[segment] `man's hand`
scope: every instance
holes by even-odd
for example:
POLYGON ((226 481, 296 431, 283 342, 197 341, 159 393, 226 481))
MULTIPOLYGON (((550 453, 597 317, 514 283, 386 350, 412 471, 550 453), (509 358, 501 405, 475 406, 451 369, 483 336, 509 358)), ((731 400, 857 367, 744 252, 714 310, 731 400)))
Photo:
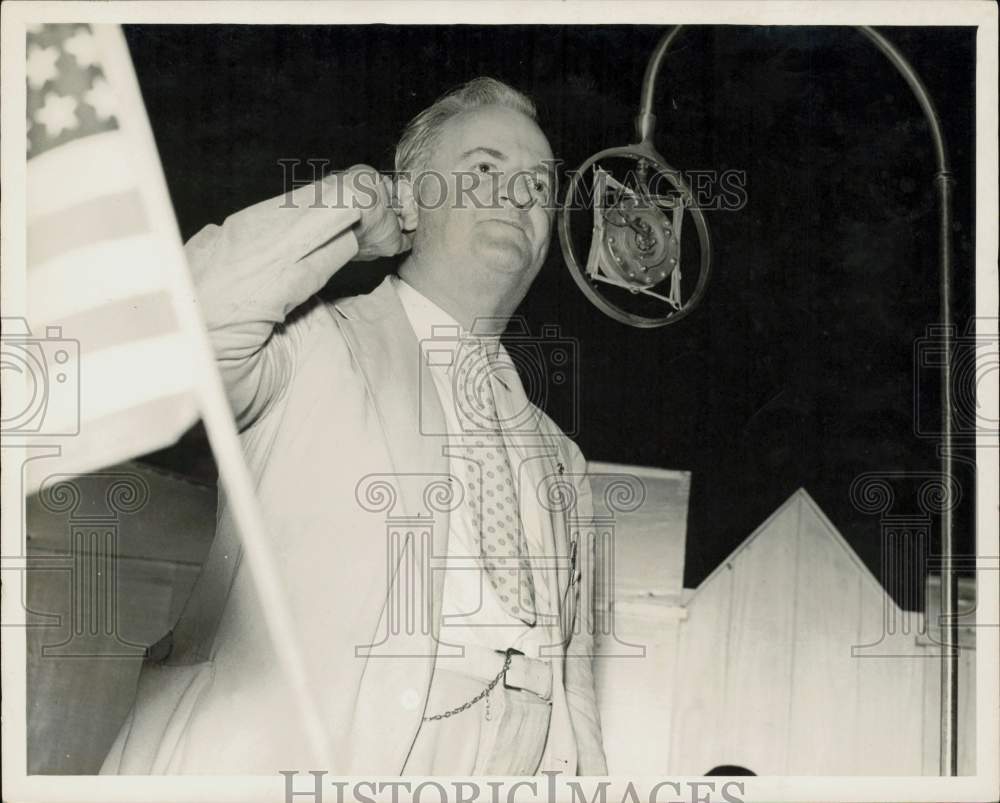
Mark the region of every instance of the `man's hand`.
POLYGON ((404 215, 394 194, 392 180, 387 176, 381 175, 372 167, 365 165, 355 165, 344 172, 343 177, 347 191, 362 215, 355 231, 359 247, 355 260, 367 261, 399 254, 410 249, 412 245, 412 230, 415 226, 415 221, 404 221, 404 215), (405 227, 405 223, 413 224, 405 227))

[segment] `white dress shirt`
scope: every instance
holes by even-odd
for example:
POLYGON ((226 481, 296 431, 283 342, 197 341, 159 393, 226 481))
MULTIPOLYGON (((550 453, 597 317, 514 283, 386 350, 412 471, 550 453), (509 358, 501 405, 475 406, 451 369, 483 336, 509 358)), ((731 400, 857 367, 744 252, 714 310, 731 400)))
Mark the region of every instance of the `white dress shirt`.
MULTIPOLYGON (((532 657, 540 657, 539 647, 558 641, 558 632, 541 622, 531 627, 502 608, 484 570, 448 569, 445 574, 442 603, 441 642, 453 644, 475 644, 501 650, 513 647, 532 657)), ((461 338, 469 335, 454 318, 402 279, 397 279, 395 284, 399 298, 417 337, 444 410, 449 442, 459 445, 475 437, 464 430, 456 406, 452 364, 440 357, 450 348, 457 350, 461 338)), ((474 527, 466 505, 461 505, 449 515, 448 558, 464 565, 473 564, 468 558, 480 556, 479 534, 474 527)), ((503 413, 510 410, 510 383, 521 381, 508 354, 497 338, 496 370, 490 372, 501 422, 519 416, 503 413)), ((544 555, 543 535, 533 523, 535 518, 525 514, 525 501, 521 492, 518 499, 529 555, 544 555)), ((502 434, 514 477, 518 477, 523 456, 508 433, 502 434)), ((543 582, 536 568, 534 584, 538 611, 548 610, 543 582)), ((455 457, 449 456, 449 471, 454 476, 463 476, 455 457)))

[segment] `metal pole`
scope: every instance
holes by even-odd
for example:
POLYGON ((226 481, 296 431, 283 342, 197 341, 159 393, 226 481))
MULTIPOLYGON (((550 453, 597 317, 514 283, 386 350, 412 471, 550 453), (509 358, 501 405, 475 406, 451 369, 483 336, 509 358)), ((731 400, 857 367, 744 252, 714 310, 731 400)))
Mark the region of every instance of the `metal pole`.
MULTIPOLYGON (((955 563, 952 506, 949 501, 942 512, 941 573, 942 594, 941 613, 942 642, 940 699, 941 705, 940 775, 958 775, 958 668, 959 664, 957 603, 958 593, 955 563)), ((947 357, 942 367, 942 382, 946 388, 943 392, 942 427, 944 442, 941 455, 943 471, 950 494, 953 467, 951 442, 952 438, 951 361, 952 339, 950 315, 944 318, 944 346, 947 357)), ((939 174, 936 178, 939 195, 939 214, 941 223, 940 258, 943 265, 947 265, 950 255, 951 204, 952 180, 947 174, 939 174)), ((940 277, 942 308, 950 310, 950 272, 940 277)))
MULTIPOLYGON (((944 360, 941 373, 942 425, 941 469, 947 489, 952 488, 953 462, 951 363, 952 357, 951 280, 951 232, 952 212, 951 197, 954 183, 949 164, 945 139, 938 114, 926 88, 914 69, 894 45, 871 26, 855 26, 890 61, 909 86, 920 106, 929 125, 937 166, 933 182, 938 198, 939 228, 939 275, 940 317, 943 333, 944 360)), ((953 505, 945 503, 941 515, 941 622, 943 637, 941 660, 940 723, 940 775, 957 775, 958 657, 957 584, 954 559, 953 505)), ((659 41, 647 65, 641 92, 640 110, 635 122, 639 142, 652 141, 657 117, 652 112, 656 81, 666 52, 683 27, 679 25, 670 27, 659 41)))
MULTIPOLYGON (((858 30, 877 46, 906 81, 919 103, 928 122, 934 146, 937 166, 934 182, 938 197, 939 231, 939 279, 940 311, 945 359, 941 371, 942 423, 941 471, 945 478, 945 488, 951 489, 953 475, 951 365, 952 352, 951 281, 951 231, 952 213, 951 196, 954 182, 950 170, 944 136, 936 109, 925 87, 908 61, 887 39, 870 27, 861 25, 858 30)), ((941 617, 942 639, 940 701, 940 775, 957 775, 958 659, 957 580, 954 561, 953 507, 949 500, 943 506, 941 517, 941 617)))

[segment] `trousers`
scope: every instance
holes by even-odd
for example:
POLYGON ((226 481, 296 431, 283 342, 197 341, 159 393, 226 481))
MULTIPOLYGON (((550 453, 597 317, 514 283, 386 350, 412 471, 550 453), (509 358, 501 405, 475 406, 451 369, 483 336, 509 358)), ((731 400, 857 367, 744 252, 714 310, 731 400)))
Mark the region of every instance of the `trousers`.
MULTIPOLYGON (((485 698, 450 717, 422 722, 403 770, 403 775, 510 776, 536 775, 547 740, 552 704, 530 691, 505 688, 501 682, 485 698)), ((459 706, 481 693, 486 685, 483 681, 454 671, 436 667, 429 692, 426 715, 439 714, 459 706)))

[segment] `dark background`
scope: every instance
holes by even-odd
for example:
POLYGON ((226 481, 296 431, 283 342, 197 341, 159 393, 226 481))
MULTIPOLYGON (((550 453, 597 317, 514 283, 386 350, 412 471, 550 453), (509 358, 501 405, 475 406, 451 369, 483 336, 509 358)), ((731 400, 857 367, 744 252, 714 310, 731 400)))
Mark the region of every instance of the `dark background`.
MULTIPOLYGON (((740 211, 707 213, 715 251, 714 274, 703 305, 675 326, 638 331, 606 318, 575 288, 554 237, 547 262, 521 310, 533 332, 554 323, 579 346, 576 392, 550 387, 541 402, 592 459, 692 471, 685 584, 692 588, 798 487, 805 487, 876 575, 882 576, 879 517, 860 512, 850 503, 850 482, 862 472, 936 472, 939 467, 934 412, 940 407, 934 369, 915 369, 915 348, 939 316, 937 244, 931 141, 922 113, 901 77, 875 48, 852 28, 697 26, 684 31, 668 55, 658 84, 656 147, 674 169, 746 171, 748 204, 740 211)), ((556 155, 571 169, 600 149, 631 143, 644 65, 664 29, 657 26, 369 26, 125 26, 183 235, 284 190, 280 159, 328 159, 332 170, 363 162, 388 170, 398 134, 408 120, 444 91, 477 75, 493 75, 533 96, 556 155)), ((882 30, 912 62, 940 109, 956 179, 953 314, 961 332, 974 311, 974 28, 894 28, 882 30)), ((207 478, 215 471, 200 431, 193 431, 176 447, 150 460, 207 478)), ((960 460, 957 473, 964 495, 955 519, 960 553, 973 553, 973 470, 960 460)), ((384 274, 369 266, 345 272, 331 292, 368 290, 384 274)), ((894 514, 918 514, 917 480, 897 479, 894 514)), ((889 588, 907 608, 922 602, 889 588)))

